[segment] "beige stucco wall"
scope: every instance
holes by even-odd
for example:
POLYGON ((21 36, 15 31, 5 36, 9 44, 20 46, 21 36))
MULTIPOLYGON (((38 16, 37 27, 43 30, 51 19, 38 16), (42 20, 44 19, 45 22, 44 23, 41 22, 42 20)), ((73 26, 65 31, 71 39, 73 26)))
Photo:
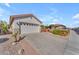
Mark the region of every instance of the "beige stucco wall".
POLYGON ((58 27, 55 28, 57 29, 64 29, 64 27, 60 26, 58 27))
POLYGON ((40 32, 41 28, 40 27, 41 23, 33 17, 32 18, 28 17, 26 18, 21 18, 15 19, 12 25, 12 29, 11 27, 13 34, 15 31, 16 33, 18 29, 19 31, 19 26, 16 24, 19 22, 25 22, 29 23, 38 24, 38 26, 31 26, 27 25, 29 26, 22 24, 21 27, 21 35, 23 33, 27 33, 25 34, 30 33, 40 32))

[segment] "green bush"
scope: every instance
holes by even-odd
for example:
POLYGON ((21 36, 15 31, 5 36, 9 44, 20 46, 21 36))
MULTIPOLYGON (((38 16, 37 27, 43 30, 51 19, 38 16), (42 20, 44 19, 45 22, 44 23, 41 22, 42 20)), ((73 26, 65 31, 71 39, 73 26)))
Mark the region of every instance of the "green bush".
POLYGON ((68 35, 69 31, 67 30, 60 30, 57 29, 53 30, 50 32, 56 35, 64 36, 68 35))

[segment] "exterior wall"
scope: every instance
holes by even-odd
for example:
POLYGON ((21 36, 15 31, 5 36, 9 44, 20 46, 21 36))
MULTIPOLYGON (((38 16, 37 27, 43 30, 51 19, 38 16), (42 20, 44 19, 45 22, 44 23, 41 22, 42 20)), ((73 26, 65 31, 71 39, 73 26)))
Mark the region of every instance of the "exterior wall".
POLYGON ((20 21, 18 20, 14 20, 14 21, 10 29, 10 31, 11 29, 13 33, 16 33, 19 29, 18 25, 16 24, 20 21))
POLYGON ((60 26, 58 27, 55 28, 57 29, 64 29, 64 27, 60 26))
POLYGON ((65 29, 65 27, 61 26, 56 27, 56 28, 54 26, 50 29, 61 29, 65 29))
POLYGON ((38 26, 31 25, 23 24, 21 26, 21 34, 26 34, 31 33, 40 32, 40 25, 42 24, 33 17, 31 18, 32 17, 28 17, 26 18, 20 18, 22 19, 19 18, 14 20, 13 25, 12 23, 12 28, 11 28, 13 33, 17 32, 19 30, 19 26, 16 24, 19 22, 23 22, 35 24, 38 24, 38 26))
POLYGON ((33 17, 28 17, 24 18, 19 18, 17 19, 21 21, 19 22, 24 22, 31 23, 40 24, 40 22, 33 17))

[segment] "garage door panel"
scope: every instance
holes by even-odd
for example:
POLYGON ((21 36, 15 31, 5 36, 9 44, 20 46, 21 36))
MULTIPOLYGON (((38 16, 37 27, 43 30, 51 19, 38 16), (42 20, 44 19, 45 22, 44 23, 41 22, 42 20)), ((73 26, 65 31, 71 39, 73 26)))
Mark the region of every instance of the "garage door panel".
POLYGON ((32 33, 39 32, 39 26, 33 26, 21 25, 21 34, 27 34, 32 33))

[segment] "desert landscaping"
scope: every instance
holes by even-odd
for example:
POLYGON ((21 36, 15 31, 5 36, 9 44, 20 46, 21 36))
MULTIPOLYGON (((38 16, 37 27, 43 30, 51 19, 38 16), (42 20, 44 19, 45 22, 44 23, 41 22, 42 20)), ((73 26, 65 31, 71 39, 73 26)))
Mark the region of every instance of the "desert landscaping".
MULTIPOLYGON (((27 23, 27 24, 20 21, 20 24, 17 24, 16 22, 16 27, 12 27, 11 28, 12 23, 11 25, 12 21, 8 26, 6 22, 2 21, 1 22, 1 32, 2 34, 0 36, 0 54, 7 55, 14 55, 18 54, 21 55, 19 54, 26 55, 33 55, 46 54, 44 55, 49 54, 54 54, 52 55, 57 54, 64 54, 63 51, 64 53, 64 48, 66 44, 66 43, 69 39, 69 30, 63 25, 57 24, 49 26, 40 25, 39 32, 37 30, 37 33, 35 29, 35 32, 33 29, 32 32, 27 32, 27 28, 26 30, 24 30, 26 28, 22 29, 21 30, 21 25, 23 28, 22 24, 29 26, 38 26, 39 25, 35 25, 33 22, 33 25, 31 23, 27 23), (14 28, 14 32, 12 29, 14 28), (22 32, 23 30, 25 31, 23 32, 22 32), (18 26, 20 27, 17 27, 18 26)), ((35 17, 34 21, 35 19, 40 23, 40 21, 38 21, 36 17, 30 14, 25 14, 27 15, 22 15, 23 18, 23 16, 26 17, 35 17)), ((32 28, 28 27, 29 30, 31 31, 32 28)), ((21 15, 19 16, 18 14, 17 17, 21 17, 21 15)), ((10 20, 13 18, 9 17, 11 18, 10 20)), ((14 17, 16 16, 11 16, 14 17)))
POLYGON ((1 30, 0 39, 0 54, 3 55, 63 55, 68 54, 66 55, 71 54, 79 54, 77 51, 79 51, 78 47, 77 45, 79 44, 78 41, 79 43, 78 38, 78 28, 68 28, 64 25, 60 24, 52 24, 47 26, 42 24, 42 22, 37 19, 34 15, 30 14, 23 14, 25 15, 21 14, 23 15, 10 16, 10 24, 5 23, 7 22, 1 21, 0 26, 0 32, 1 30), (36 22, 29 22, 28 18, 27 17, 32 17, 29 19, 34 19, 32 20, 36 22), (23 20, 22 22, 22 19, 20 20, 21 17, 26 17, 25 21, 23 20), (19 18, 19 22, 18 20, 12 20, 17 18, 18 18, 19 18), (74 37, 75 35, 76 39, 74 37))
MULTIPOLYGON (((5 25, 0 27, 2 28, 1 30, 5 29, 4 30, 6 31, 3 31, 3 36, 1 33, 0 38, 0 54, 3 55, 60 55, 69 54, 73 54, 69 52, 68 51, 70 50, 67 51, 68 48, 69 50, 68 43, 71 39, 72 41, 72 36, 70 36, 75 34, 70 34, 71 32, 75 32, 72 28, 72 30, 68 28, 66 28, 66 26, 59 24, 55 24, 47 26, 43 25, 39 26, 41 27, 40 32, 32 32, 34 33, 26 32, 26 30, 24 34, 21 34, 22 29, 18 30, 18 32, 14 31, 12 33, 9 26, 8 28, 8 25, 4 22, 5 23, 1 23, 1 25, 3 24, 5 25)), ((21 26, 20 24, 19 26, 21 26)))

